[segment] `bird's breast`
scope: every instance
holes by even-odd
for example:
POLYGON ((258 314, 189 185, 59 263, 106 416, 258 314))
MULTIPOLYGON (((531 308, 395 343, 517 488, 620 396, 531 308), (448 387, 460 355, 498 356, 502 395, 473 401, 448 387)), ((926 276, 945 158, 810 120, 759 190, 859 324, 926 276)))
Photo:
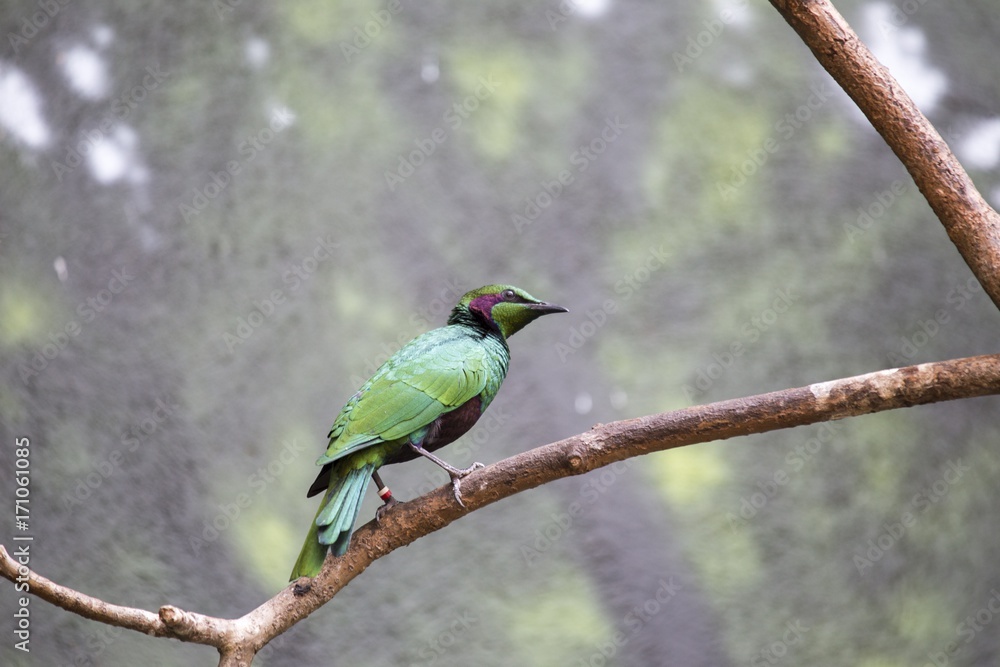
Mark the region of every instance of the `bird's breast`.
POLYGON ((482 402, 480 397, 476 396, 459 407, 438 417, 432 425, 424 444, 425 449, 433 450, 453 442, 471 429, 482 415, 482 402))

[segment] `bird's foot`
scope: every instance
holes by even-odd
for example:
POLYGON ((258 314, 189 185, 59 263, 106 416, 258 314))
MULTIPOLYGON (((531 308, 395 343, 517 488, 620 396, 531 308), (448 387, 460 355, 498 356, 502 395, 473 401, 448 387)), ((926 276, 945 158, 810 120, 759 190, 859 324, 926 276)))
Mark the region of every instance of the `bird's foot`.
POLYGON ((460 484, 460 480, 474 471, 486 466, 479 462, 475 462, 467 468, 463 469, 456 468, 426 450, 417 443, 410 442, 409 445, 415 452, 427 458, 446 471, 452 479, 452 483, 454 495, 460 506, 465 507, 461 497, 460 484))
POLYGON ((395 498, 390 496, 384 503, 376 509, 375 516, 376 523, 380 524, 381 520, 385 513, 400 503, 395 498))
POLYGON ((385 485, 377 471, 372 472, 372 479, 377 485, 379 497, 382 499, 384 504, 377 509, 375 515, 376 524, 380 524, 382 516, 390 508, 398 504, 398 501, 394 498, 390 489, 385 485))
POLYGON ((480 469, 485 468, 485 464, 479 462, 475 462, 467 468, 458 470, 456 473, 458 477, 462 478, 470 474, 476 470, 480 469))
POLYGON ((451 476, 454 497, 461 507, 465 507, 461 494, 461 480, 476 470, 486 467, 483 463, 475 462, 466 469, 456 469, 448 472, 451 476))

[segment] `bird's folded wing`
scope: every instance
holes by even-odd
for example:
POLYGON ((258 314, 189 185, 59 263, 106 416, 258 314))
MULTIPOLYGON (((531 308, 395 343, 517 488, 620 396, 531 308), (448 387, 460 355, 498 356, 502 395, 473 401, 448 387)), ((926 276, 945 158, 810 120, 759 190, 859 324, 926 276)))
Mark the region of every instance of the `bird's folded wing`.
POLYGON ((487 351, 471 339, 462 338, 437 345, 427 353, 402 358, 400 362, 384 366, 345 407, 331 431, 331 440, 325 454, 317 463, 321 465, 334 461, 354 451, 383 442, 400 439, 430 424, 441 415, 457 408, 483 392, 487 383, 487 351))

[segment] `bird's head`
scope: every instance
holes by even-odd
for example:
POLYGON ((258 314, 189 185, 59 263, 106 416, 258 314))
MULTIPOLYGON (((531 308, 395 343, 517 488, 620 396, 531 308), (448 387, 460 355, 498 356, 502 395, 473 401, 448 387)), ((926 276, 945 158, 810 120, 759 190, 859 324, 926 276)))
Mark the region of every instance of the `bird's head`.
POLYGON ((481 326, 498 331, 506 339, 540 316, 552 313, 567 312, 566 308, 538 300, 523 290, 509 285, 489 285, 466 293, 452 311, 447 323, 452 324, 473 320, 481 326))

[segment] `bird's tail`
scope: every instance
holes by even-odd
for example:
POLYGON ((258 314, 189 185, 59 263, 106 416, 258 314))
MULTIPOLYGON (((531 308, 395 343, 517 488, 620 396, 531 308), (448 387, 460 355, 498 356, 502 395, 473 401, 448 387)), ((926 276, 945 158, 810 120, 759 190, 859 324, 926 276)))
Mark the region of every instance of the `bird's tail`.
POLYGON ((371 476, 375 469, 374 465, 370 464, 334 477, 307 535, 305 542, 291 574, 290 582, 302 576, 313 577, 321 570, 329 548, 336 556, 343 555, 347 550, 360 507, 371 476))

